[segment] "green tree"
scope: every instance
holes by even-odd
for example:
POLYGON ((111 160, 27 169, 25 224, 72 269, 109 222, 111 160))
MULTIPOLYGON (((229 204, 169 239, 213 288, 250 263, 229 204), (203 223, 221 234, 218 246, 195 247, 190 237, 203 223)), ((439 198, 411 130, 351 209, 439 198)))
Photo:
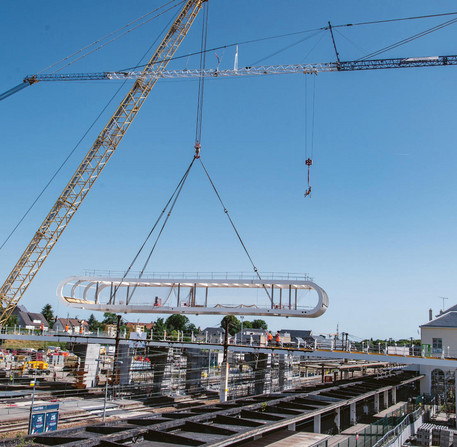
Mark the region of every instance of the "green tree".
POLYGON ((91 331, 95 331, 102 328, 102 324, 95 318, 94 314, 91 314, 87 322, 89 326, 89 330, 91 331))
POLYGON ((55 321, 54 312, 53 314, 52 306, 49 304, 47 304, 42 308, 41 313, 47 321, 49 328, 52 328, 55 321))
POLYGON ((188 333, 192 333, 197 334, 199 333, 199 329, 193 323, 189 323, 186 327, 185 332, 188 333))
POLYGON ((264 320, 261 319, 257 319, 252 321, 252 328, 257 329, 261 329, 266 330, 268 329, 268 325, 267 324, 264 320))
POLYGON ((162 339, 163 335, 163 334, 166 330, 166 326, 163 318, 158 318, 156 322, 155 323, 153 331, 154 331, 154 335, 153 336, 155 340, 157 340, 162 339))
POLYGON ((185 331, 189 323, 189 319, 185 315, 179 314, 174 314, 167 318, 167 319, 165 323, 167 331, 169 332, 176 331, 185 331))
POLYGON ((6 326, 13 326, 18 325, 18 316, 13 314, 12 314, 8 317, 6 324, 6 326))
POLYGON ((101 322, 104 324, 117 324, 117 316, 115 313, 105 312, 104 315, 104 320, 101 322))
POLYGON ((253 328, 253 325, 251 321, 244 321, 242 327, 243 325, 243 329, 248 329, 253 328))
POLYGON ((241 329, 241 323, 239 319, 236 316, 232 315, 227 315, 221 320, 220 327, 224 328, 225 330, 226 326, 226 322, 228 321, 229 326, 229 333, 230 335, 234 335, 240 331, 241 329))

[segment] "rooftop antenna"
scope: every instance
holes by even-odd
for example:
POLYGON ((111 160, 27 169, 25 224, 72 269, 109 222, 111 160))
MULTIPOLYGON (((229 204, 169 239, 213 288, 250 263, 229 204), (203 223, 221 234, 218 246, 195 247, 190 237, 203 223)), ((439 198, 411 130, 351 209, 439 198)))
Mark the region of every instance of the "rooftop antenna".
POLYGON ((442 311, 444 312, 445 308, 445 300, 450 299, 447 297, 440 296, 439 298, 443 300, 443 307, 442 311))

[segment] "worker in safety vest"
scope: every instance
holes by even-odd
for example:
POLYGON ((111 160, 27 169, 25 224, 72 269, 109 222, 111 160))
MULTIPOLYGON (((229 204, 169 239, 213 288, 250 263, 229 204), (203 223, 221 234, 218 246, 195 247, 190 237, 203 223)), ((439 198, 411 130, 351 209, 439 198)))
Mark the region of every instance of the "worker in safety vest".
POLYGON ((41 323, 40 330, 42 335, 43 335, 44 329, 44 325, 45 324, 41 323))
POLYGON ((276 345, 279 346, 280 344, 280 337, 279 330, 276 334, 275 341, 276 341, 276 345))
POLYGON ((273 337, 271 333, 271 332, 270 330, 267 334, 267 344, 270 345, 272 343, 273 337))
POLYGON ((65 332, 68 332, 69 331, 69 327, 67 323, 65 326, 65 332))

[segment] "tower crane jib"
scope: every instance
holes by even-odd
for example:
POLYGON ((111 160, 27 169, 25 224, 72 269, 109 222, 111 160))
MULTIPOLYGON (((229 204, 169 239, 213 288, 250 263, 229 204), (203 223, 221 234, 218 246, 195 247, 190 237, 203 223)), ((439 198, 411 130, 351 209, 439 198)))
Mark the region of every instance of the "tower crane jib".
POLYGON ((119 144, 148 95, 185 37, 202 6, 208 0, 188 0, 185 4, 169 30, 147 64, 137 77, 134 84, 110 119, 81 163, 65 188, 0 289, 0 303, 1 307, 0 326, 4 325, 68 224, 119 144))

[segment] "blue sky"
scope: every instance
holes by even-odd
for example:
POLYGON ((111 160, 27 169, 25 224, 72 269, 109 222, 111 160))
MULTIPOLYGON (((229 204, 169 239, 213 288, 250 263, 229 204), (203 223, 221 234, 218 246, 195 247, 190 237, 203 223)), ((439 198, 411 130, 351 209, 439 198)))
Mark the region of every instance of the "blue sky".
MULTIPOLYGON (((308 78, 308 93, 316 86, 312 198, 305 200, 305 77, 297 75, 215 80, 206 83, 202 144, 202 155, 260 271, 273 272, 306 272, 329 293, 330 309, 317 320, 269 319, 271 328, 309 328, 321 333, 333 333, 339 322, 340 329, 361 337, 416 337, 418 325, 426 321, 430 306, 436 313, 442 305, 439 295, 449 297, 448 305, 455 304, 456 225, 455 152, 455 67, 322 74, 308 78)), ((55 290, 62 278, 92 269, 125 269, 189 163, 193 152, 197 87, 196 81, 159 81, 116 152, 21 302, 35 311, 49 301, 61 317, 69 310, 57 302, 55 290)), ((0 201, 0 239, 4 239, 36 195, 118 88, 119 82, 37 84, 2 102, 0 201)), ((19 9, 13 0, 0 3, 1 56, 0 85, 2 92, 19 83, 25 75, 35 73, 160 5, 164 1, 35 2, 24 0, 19 9)), ((414 1, 393 2, 284 0, 279 4, 271 0, 211 0, 208 47, 212 47, 325 26, 330 19, 333 25, 455 11, 454 1, 414 1)), ((148 270, 153 271, 249 271, 251 267, 200 169, 193 170, 148 270)), ((89 147, 121 99, 119 95, 0 254, 0 272, 6 277, 89 147)), ((335 37, 342 60, 352 60, 455 17, 448 17, 336 29, 335 37)), ((107 71, 135 66, 170 18, 168 14, 65 69, 72 72, 107 71)), ((334 61, 335 57, 328 30, 260 62, 268 64, 334 61)), ((456 24, 379 56, 404 57, 455 54, 456 24)), ((303 38, 303 35, 239 46, 239 66, 250 65, 303 38)), ((180 55, 200 49, 200 23, 198 19, 179 51, 180 55)), ((218 51, 223 67, 233 66, 234 48, 218 51)), ((198 57, 176 61, 170 68, 198 68, 198 57)), ((193 320, 197 325, 217 324, 219 316, 193 320)), ((217 59, 211 52, 206 64, 214 68, 217 59)))

